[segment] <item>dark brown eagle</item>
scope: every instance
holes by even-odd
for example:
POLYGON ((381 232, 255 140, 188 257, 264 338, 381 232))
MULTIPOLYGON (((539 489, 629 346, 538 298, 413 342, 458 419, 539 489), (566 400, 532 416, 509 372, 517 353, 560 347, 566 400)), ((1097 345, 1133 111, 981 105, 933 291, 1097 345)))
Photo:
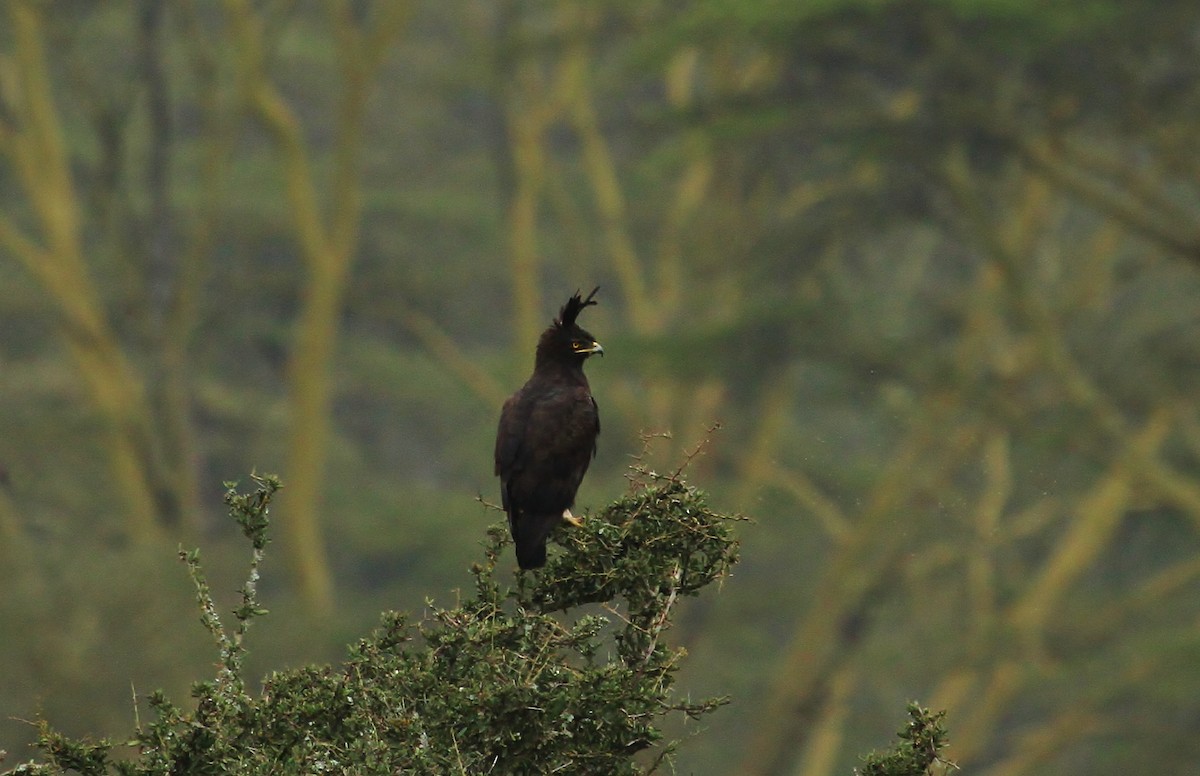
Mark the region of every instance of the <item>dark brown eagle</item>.
POLYGON ((557 318, 538 340, 534 371, 525 385, 506 401, 501 412, 495 449, 495 474, 501 478, 501 495, 521 570, 545 565, 547 537, 560 521, 580 524, 570 512, 578 489, 594 455, 600 428, 598 410, 582 368, 586 358, 604 352, 593 336, 576 324, 577 317, 585 307, 597 304, 593 299, 598 287, 584 300, 577 291, 562 307, 557 318))

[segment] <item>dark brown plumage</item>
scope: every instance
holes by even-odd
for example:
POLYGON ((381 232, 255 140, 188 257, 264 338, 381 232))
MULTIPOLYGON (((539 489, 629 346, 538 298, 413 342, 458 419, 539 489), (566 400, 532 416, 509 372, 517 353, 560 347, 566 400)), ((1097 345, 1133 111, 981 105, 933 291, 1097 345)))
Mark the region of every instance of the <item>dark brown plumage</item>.
POLYGON ((562 307, 557 318, 538 340, 534 371, 525 385, 506 401, 501 412, 495 449, 495 474, 501 478, 502 504, 507 514, 519 566, 523 569, 541 568, 546 560, 546 541, 554 527, 562 520, 574 521, 568 510, 573 506, 576 493, 594 455, 600 427, 598 410, 583 370, 584 360, 604 351, 592 335, 576 324, 578 314, 592 304, 597 288, 584 300, 577 291, 562 307))

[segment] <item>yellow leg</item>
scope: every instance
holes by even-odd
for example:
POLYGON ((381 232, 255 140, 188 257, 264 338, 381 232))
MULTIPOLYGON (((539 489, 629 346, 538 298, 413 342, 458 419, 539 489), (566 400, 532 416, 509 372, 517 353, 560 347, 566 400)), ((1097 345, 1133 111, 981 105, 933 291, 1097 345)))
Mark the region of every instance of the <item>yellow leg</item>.
POLYGON ((577 528, 583 525, 582 519, 573 515, 569 509, 565 509, 562 516, 563 521, 577 528))

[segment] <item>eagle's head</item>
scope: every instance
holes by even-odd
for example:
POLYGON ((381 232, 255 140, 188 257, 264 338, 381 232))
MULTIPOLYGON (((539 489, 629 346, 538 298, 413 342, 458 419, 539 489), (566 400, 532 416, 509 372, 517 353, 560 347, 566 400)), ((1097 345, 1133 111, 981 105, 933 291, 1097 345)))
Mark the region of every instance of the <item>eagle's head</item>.
POLYGON ((603 354, 603 348, 590 333, 579 326, 576 321, 579 314, 585 307, 597 304, 593 298, 600 287, 596 287, 584 300, 578 291, 566 302, 551 325, 542 335, 537 346, 536 363, 540 365, 549 362, 581 366, 584 360, 594 354, 603 354))

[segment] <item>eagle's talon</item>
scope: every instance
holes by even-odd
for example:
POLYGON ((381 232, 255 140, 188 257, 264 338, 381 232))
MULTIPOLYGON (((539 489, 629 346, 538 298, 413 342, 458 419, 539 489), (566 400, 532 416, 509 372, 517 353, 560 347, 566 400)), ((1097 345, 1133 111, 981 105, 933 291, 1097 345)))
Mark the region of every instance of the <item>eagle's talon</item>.
POLYGON ((565 509, 562 516, 563 521, 577 528, 583 527, 583 522, 582 518, 576 516, 571 513, 570 509, 565 509))

